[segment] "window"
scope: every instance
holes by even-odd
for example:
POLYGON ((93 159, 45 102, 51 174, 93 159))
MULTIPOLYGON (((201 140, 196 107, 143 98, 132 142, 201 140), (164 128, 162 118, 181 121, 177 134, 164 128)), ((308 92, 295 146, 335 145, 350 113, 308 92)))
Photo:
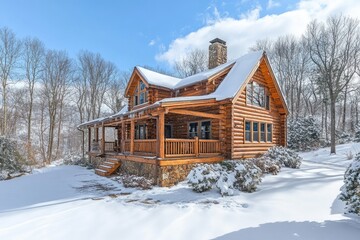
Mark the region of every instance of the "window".
POLYGON ((267 89, 265 86, 261 85, 254 81, 251 81, 253 82, 247 84, 246 93, 246 103, 250 105, 252 105, 263 108, 269 110, 269 104, 270 98, 268 94, 267 96, 267 89))
POLYGON ((148 102, 148 92, 146 88, 146 86, 141 80, 137 86, 136 86, 134 94, 134 106, 148 102))
POLYGON ((250 121, 246 121, 245 124, 245 140, 247 141, 251 141, 251 123, 250 121))
POLYGON ((265 123, 261 123, 260 128, 260 140, 261 142, 265 142, 266 141, 265 128, 266 123, 265 125, 265 123))
POLYGON ((139 124, 135 126, 135 139, 146 139, 146 125, 144 124, 139 124))
POLYGON ((199 135, 197 133, 198 123, 196 122, 192 122, 194 123, 189 123, 189 136, 190 138, 194 138, 194 137, 199 135))
POLYGON ((198 122, 193 122, 189 123, 189 125, 188 134, 189 138, 194 138, 195 136, 199 136, 199 138, 204 139, 211 139, 211 121, 200 121, 198 122))
POLYGON ((267 124, 267 142, 272 142, 272 124, 267 124))
POLYGON ((210 139, 211 123, 210 121, 205 121, 201 122, 201 131, 200 138, 203 139, 210 139))
POLYGON ((268 142, 272 142, 272 124, 268 123, 257 122, 249 121, 245 121, 245 129, 244 127, 245 133, 245 141, 248 142, 261 142, 263 143, 268 142))
POLYGON ((257 122, 253 122, 253 141, 254 141, 258 142, 259 140, 259 123, 257 122))
POLYGON ((172 138, 172 125, 168 124, 165 124, 165 138, 172 138))

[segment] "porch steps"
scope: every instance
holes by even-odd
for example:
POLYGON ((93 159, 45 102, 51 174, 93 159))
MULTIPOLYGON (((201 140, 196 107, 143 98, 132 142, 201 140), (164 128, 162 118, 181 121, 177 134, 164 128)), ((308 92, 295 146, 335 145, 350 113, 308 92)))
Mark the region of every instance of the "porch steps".
POLYGON ((105 158, 105 160, 95 169, 95 173, 101 176, 109 176, 113 173, 120 167, 121 163, 119 159, 113 158, 105 158))

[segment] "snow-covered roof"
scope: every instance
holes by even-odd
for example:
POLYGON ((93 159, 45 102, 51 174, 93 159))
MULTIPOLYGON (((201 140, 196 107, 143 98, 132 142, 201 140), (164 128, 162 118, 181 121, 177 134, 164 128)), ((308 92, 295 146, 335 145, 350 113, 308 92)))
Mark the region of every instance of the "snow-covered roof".
POLYGON ((136 66, 136 68, 149 84, 159 86, 168 88, 173 89, 175 85, 181 81, 181 79, 177 78, 167 75, 156 72, 139 66, 136 66))
POLYGON ((165 98, 147 107, 131 111, 127 111, 127 107, 125 107, 119 112, 106 118, 96 119, 82 124, 77 127, 81 127, 98 122, 113 119, 121 116, 130 114, 150 108, 158 106, 162 103, 194 101, 199 100, 207 100, 211 99, 222 100, 235 97, 236 95, 255 68, 257 68, 264 53, 264 51, 258 51, 249 53, 237 59, 221 65, 217 67, 195 75, 182 79, 176 78, 149 70, 138 66, 136 68, 149 84, 165 87, 173 90, 193 84, 197 82, 205 80, 231 66, 230 70, 221 83, 213 93, 206 95, 182 97, 165 98))
POLYGON ((183 87, 194 84, 194 83, 205 80, 214 75, 220 72, 231 65, 234 64, 235 61, 231 61, 224 64, 218 66, 212 69, 202 72, 196 74, 185 78, 178 82, 174 87, 174 89, 182 88, 183 87))
POLYGON ((78 128, 84 127, 88 125, 95 124, 99 122, 99 123, 103 121, 109 117, 103 117, 95 119, 79 124, 77 127, 78 128))

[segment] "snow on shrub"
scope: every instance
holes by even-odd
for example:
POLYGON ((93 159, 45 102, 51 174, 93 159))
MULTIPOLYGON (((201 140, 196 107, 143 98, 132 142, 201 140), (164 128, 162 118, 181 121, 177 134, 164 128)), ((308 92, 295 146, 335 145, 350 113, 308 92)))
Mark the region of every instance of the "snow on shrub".
POLYGON ((287 148, 280 146, 275 146, 271 148, 263 155, 263 158, 267 158, 273 161, 277 162, 278 165, 282 167, 282 166, 292 168, 299 168, 301 164, 302 158, 295 152, 287 148))
POLYGON ((246 192, 251 192, 255 191, 257 186, 261 181, 262 173, 261 169, 256 166, 253 162, 247 160, 237 161, 233 160, 231 161, 225 161, 219 164, 199 164, 189 173, 188 178, 188 182, 194 191, 199 192, 203 192, 212 189, 215 185, 219 191, 220 191, 221 195, 234 195, 234 189, 246 192))
POLYGON ((90 162, 85 157, 84 159, 81 155, 73 154, 69 154, 65 156, 63 160, 63 164, 68 165, 76 165, 86 167, 93 167, 90 162))
POLYGON ((17 149, 17 143, 14 141, 7 138, 3 136, 0 136, 0 180, 7 179, 10 174, 11 174, 24 171, 25 162, 21 155, 17 149))
POLYGON ((124 187, 129 188, 139 188, 144 190, 148 189, 152 189, 153 182, 150 180, 145 178, 145 177, 133 175, 122 175, 120 178, 121 182, 123 183, 124 187))
POLYGON ((203 192, 212 189, 213 186, 217 181, 219 179, 221 167, 217 164, 199 164, 191 170, 187 178, 190 185, 195 192, 203 192))
POLYGON ((353 141, 353 140, 352 136, 348 133, 346 132, 336 131, 336 143, 339 144, 343 144, 348 143, 352 141, 353 141))
POLYGON ((253 158, 248 160, 251 161, 259 168, 260 168, 263 173, 277 175, 280 171, 281 168, 280 163, 269 158, 264 157, 261 157, 257 158, 253 158))
POLYGON ((360 142, 360 125, 357 125, 356 127, 354 139, 355 142, 360 142))
POLYGON ((320 140, 321 130, 319 126, 313 117, 305 117, 307 118, 290 119, 288 122, 288 147, 291 149, 304 151, 307 150, 312 150, 318 148, 320 140))
POLYGON ((346 171, 344 177, 344 184, 341 189, 342 192, 340 196, 341 200, 345 201, 347 206, 346 211, 350 213, 354 213, 360 215, 360 153, 358 153, 353 161, 349 166, 346 171))

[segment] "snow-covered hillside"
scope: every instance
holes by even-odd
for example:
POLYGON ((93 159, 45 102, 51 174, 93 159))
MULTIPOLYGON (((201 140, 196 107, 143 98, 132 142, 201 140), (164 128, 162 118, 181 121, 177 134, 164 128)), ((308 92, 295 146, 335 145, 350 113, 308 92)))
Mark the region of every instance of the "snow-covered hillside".
POLYGON ((115 181, 95 175, 92 170, 74 166, 55 166, 40 170, 34 174, 0 182, 0 239, 48 239, 163 239, 270 239, 282 240, 301 239, 360 239, 360 217, 343 215, 344 205, 338 198, 343 181, 343 175, 349 162, 348 156, 360 151, 360 144, 345 144, 337 147, 338 155, 329 155, 329 148, 301 154, 305 160, 300 169, 283 169, 278 176, 267 175, 255 193, 243 193, 230 197, 221 197, 215 190, 201 194, 195 193, 183 183, 171 188, 156 188, 144 191, 125 188, 115 181))

